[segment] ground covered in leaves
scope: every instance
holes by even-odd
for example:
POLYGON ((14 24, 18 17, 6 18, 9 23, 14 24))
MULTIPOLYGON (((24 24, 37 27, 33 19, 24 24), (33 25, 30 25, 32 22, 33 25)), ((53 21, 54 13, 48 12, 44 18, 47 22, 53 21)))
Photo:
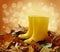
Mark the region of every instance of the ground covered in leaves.
POLYGON ((55 32, 50 31, 46 32, 48 33, 48 37, 43 41, 39 41, 39 42, 32 41, 32 43, 31 44, 27 44, 24 42, 25 41, 19 38, 18 37, 19 34, 24 34, 26 32, 22 31, 15 32, 13 29, 9 34, 7 33, 3 35, 0 35, 0 52, 60 52, 60 35, 57 36, 55 32))

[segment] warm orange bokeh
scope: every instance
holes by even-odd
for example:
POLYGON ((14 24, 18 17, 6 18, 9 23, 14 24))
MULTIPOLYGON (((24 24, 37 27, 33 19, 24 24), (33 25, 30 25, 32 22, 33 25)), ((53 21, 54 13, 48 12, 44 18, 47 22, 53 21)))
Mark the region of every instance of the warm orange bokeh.
POLYGON ((17 2, 17 0, 0 0, 0 33, 2 34, 4 31, 5 30, 1 27, 5 25, 2 20, 3 15, 4 17, 2 10, 3 10, 2 5, 4 4, 8 4, 9 5, 13 2, 17 2))
MULTIPOLYGON (((9 6, 11 3, 13 3, 13 2, 22 1, 24 2, 25 1, 25 2, 28 1, 28 0, 0 0, 0 33, 3 33, 4 32, 4 29, 3 26, 9 26, 6 24, 3 23, 2 18, 4 16, 2 11, 3 9, 2 9, 2 4, 5 4, 6 3, 9 6)), ((58 11, 60 15, 60 0, 41 0, 47 3, 46 4, 52 3, 51 2, 54 3, 56 6, 55 8, 56 11, 58 11)), ((59 26, 60 24, 58 24, 58 29, 60 29, 60 27, 59 26)), ((35 0, 29 0, 35 2, 35 0)), ((37 0, 38 3, 40 0, 37 0)), ((60 18, 59 18, 60 16, 57 18, 60 19, 60 18)), ((60 22, 59 22, 60 23, 60 22)))

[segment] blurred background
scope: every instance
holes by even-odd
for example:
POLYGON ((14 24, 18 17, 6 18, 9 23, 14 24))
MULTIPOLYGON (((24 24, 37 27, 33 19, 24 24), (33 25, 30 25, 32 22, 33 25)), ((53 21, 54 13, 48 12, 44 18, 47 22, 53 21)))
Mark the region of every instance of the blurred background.
POLYGON ((43 16, 50 17, 49 26, 49 28, 48 29, 52 31, 56 31, 56 32, 60 33, 60 0, 0 0, 0 34, 3 34, 5 32, 10 32, 12 28, 13 29, 18 30, 19 29, 19 25, 24 27, 28 27, 28 16, 33 15, 43 16))

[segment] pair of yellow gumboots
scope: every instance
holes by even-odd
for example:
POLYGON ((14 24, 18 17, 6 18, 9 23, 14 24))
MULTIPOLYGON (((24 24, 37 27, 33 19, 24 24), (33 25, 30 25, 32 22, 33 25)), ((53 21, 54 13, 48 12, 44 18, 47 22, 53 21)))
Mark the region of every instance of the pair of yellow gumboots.
POLYGON ((27 43, 30 44, 32 40, 36 41, 36 42, 44 40, 48 35, 47 33, 48 29, 48 26, 49 18, 47 17, 33 16, 29 16, 28 20, 29 24, 28 31, 27 30, 26 34, 22 34, 22 36, 20 33, 19 37, 26 40, 23 41, 27 43))

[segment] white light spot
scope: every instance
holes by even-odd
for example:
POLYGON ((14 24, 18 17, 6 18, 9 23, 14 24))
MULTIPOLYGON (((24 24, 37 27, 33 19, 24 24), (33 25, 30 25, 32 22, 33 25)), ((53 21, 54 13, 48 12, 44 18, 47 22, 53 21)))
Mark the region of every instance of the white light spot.
POLYGON ((16 3, 12 3, 11 7, 14 8, 16 8, 16 3))
POLYGON ((44 5, 44 2, 41 2, 40 5, 44 5))
POLYGON ((29 7, 33 6, 32 5, 32 2, 30 2, 26 5, 29 7))
POLYGON ((21 20, 21 26, 22 26, 26 27, 27 25, 26 24, 26 20, 21 20))
POLYGON ((55 17, 55 13, 53 12, 51 12, 51 16, 54 17, 55 17))
POLYGON ((57 30, 57 26, 51 26, 47 29, 53 31, 55 32, 57 30))
POLYGON ((42 7, 43 10, 47 12, 48 12, 48 5, 47 7, 46 5, 42 7))
POLYGON ((27 10, 27 8, 28 7, 24 6, 23 5, 22 10, 27 10))
POLYGON ((3 4, 2 7, 4 9, 8 8, 7 7, 7 4, 3 4))
POLYGON ((52 20, 51 24, 56 24, 56 21, 54 20, 52 20))

